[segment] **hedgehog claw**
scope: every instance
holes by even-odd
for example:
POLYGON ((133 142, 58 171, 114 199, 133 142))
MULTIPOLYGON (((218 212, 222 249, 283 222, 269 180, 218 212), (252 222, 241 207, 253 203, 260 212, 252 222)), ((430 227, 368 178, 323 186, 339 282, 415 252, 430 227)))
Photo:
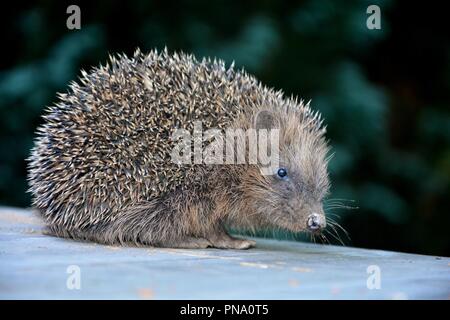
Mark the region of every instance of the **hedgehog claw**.
POLYGON ((241 239, 237 239, 233 241, 233 244, 237 244, 235 245, 237 246, 232 249, 248 249, 254 247, 256 244, 256 242, 252 240, 241 239))
POLYGON ((222 240, 213 242, 213 246, 216 248, 223 249, 234 249, 243 250, 248 249, 255 246, 256 242, 251 240, 239 239, 220 239, 222 240))
POLYGON ((252 240, 241 239, 232 237, 227 234, 223 233, 225 234, 216 235, 208 240, 212 243, 213 247, 221 249, 240 249, 238 250, 248 249, 255 246, 256 242, 252 240))
POLYGON ((213 246, 209 240, 203 238, 199 238, 189 237, 172 244, 166 246, 171 248, 190 249, 205 249, 209 247, 213 247, 213 246))

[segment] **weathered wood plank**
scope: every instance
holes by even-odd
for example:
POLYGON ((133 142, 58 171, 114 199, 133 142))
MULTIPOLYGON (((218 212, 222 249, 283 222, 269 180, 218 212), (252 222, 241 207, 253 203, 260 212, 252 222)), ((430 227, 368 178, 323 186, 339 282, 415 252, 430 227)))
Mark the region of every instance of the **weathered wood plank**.
POLYGON ((224 250, 194 250, 117 247, 78 242, 46 236, 41 233, 42 227, 41 221, 28 210, 8 208, 0 208, 0 299, 20 299, 24 298, 39 299, 91 299, 95 298, 130 299, 402 299, 436 298, 446 299, 450 297, 450 258, 407 254, 402 253, 283 241, 257 239, 257 248, 246 251, 224 250), (367 286, 367 268, 372 265, 378 266, 380 271, 381 288, 369 290, 367 286), (74 275, 66 272, 70 265, 80 269, 81 289, 71 289, 67 287, 68 278, 74 275))

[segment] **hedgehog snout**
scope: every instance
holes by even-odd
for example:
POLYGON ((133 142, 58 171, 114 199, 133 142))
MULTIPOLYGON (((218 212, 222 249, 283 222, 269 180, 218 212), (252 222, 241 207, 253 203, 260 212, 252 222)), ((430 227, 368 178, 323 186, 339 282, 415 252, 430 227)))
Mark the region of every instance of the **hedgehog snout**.
POLYGON ((314 212, 308 216, 307 221, 307 228, 310 232, 317 233, 321 232, 326 226, 326 220, 324 215, 319 214, 315 212, 314 212))

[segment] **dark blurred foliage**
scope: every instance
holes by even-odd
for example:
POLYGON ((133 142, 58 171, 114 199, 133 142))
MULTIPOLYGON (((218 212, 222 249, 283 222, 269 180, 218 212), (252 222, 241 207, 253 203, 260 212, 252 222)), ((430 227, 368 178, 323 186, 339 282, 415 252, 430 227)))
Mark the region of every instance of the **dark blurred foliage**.
POLYGON ((346 244, 364 247, 446 255, 450 253, 449 219, 450 199, 450 50, 446 11, 438 5, 414 5, 410 2, 309 0, 298 3, 275 1, 227 1, 133 1, 122 2, 102 1, 81 3, 82 28, 78 32, 66 29, 66 9, 69 4, 61 1, 39 1, 33 4, 17 4, 16 8, 4 10, 2 20, 2 57, 0 61, 0 204, 29 207, 30 199, 26 192, 26 158, 32 145, 33 135, 44 107, 55 102, 55 92, 64 91, 69 82, 76 79, 81 68, 87 69, 105 62, 109 53, 123 52, 130 55, 137 46, 145 51, 166 46, 172 51, 183 50, 201 56, 215 56, 223 59, 229 64, 234 60, 238 67, 244 67, 268 85, 308 100, 312 98, 312 106, 322 112, 328 125, 328 137, 335 153, 330 165, 333 187, 332 198, 354 199, 345 203, 358 209, 329 209, 341 217, 340 222, 349 232, 351 239, 341 236, 346 244), (382 14, 382 30, 366 29, 366 9, 369 4, 379 4, 382 14))

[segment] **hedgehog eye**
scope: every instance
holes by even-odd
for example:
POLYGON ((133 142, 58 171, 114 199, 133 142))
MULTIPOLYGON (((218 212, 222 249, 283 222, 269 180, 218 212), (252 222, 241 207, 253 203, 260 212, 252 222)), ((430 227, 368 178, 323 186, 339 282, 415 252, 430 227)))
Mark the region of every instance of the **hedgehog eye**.
POLYGON ((287 177, 287 170, 284 168, 279 168, 277 172, 278 177, 283 179, 287 177))

